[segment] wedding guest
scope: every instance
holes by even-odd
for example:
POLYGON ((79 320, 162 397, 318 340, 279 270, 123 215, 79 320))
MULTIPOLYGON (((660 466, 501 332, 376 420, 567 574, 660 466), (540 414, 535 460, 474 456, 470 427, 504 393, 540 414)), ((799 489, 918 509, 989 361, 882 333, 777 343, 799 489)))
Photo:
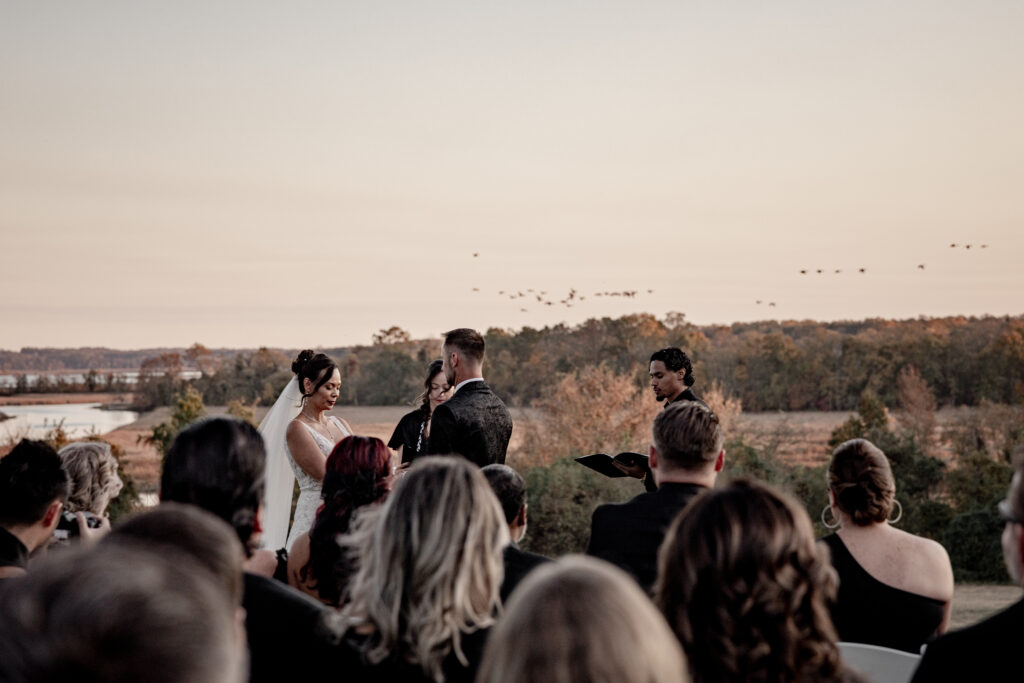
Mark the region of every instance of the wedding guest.
POLYGON ((424 388, 419 398, 420 406, 415 410, 403 416, 396 427, 387 445, 398 452, 402 464, 411 462, 425 453, 430 434, 431 417, 435 408, 449 398, 451 390, 442 368, 443 362, 435 359, 428 365, 424 388))
POLYGON ((353 532, 341 542, 359 557, 359 566, 351 582, 350 601, 341 612, 351 626, 344 640, 350 652, 338 669, 346 672, 346 680, 365 681, 391 680, 445 682, 473 682, 487 633, 500 606, 499 590, 502 578, 502 551, 509 541, 507 526, 499 504, 479 469, 463 458, 423 457, 415 462, 397 484, 382 506, 365 510, 355 521, 353 532))
POLYGON ((354 568, 350 558, 344 556, 336 538, 347 531, 354 514, 362 507, 381 501, 391 489, 391 454, 382 441, 374 437, 350 436, 338 443, 327 460, 321 495, 323 501, 311 530, 298 538, 293 545, 288 560, 288 584, 331 606, 340 606, 343 590, 354 568))
MULTIPOLYGON (((1019 647, 1024 629, 1024 598, 992 616, 969 627, 943 635, 927 646, 913 679, 913 683, 974 680, 985 681, 1014 680, 1021 671, 1019 647)), ((1024 461, 1018 457, 1007 495, 998 508, 1004 524, 1001 541, 1004 559, 1010 578, 1016 585, 1024 587, 1024 461)))
POLYGON ((587 554, 609 561, 633 575, 644 590, 649 590, 657 576, 657 554, 671 521, 698 495, 712 488, 724 464, 723 434, 717 416, 703 404, 690 401, 680 401, 672 404, 658 414, 652 426, 653 443, 649 451, 649 462, 657 487, 656 491, 643 493, 624 503, 599 505, 594 511, 587 554))
POLYGON ((855 439, 842 444, 834 451, 828 470, 829 505, 822 512, 823 523, 839 530, 821 539, 831 552, 832 563, 839 575, 839 593, 831 612, 840 640, 884 646, 918 654, 923 643, 946 630, 949 621, 954 585, 951 563, 944 548, 937 542, 910 534, 892 526, 903 513, 895 496, 895 484, 889 461, 881 450, 865 439, 855 439))
MULTIPOLYGON (((232 418, 216 417, 200 420, 188 426, 176 436, 165 458, 160 484, 160 500, 195 505, 223 519, 234 528, 247 556, 259 545, 261 505, 264 488, 265 455, 263 441, 256 429, 246 422, 232 418)), ((319 603, 278 581, 245 571, 243 600, 250 657, 250 680, 275 683, 296 677, 311 677, 328 667, 335 656, 334 646, 340 634, 335 614, 319 603)))
POLYGON ((481 470, 499 501, 508 525, 511 541, 504 551, 504 578, 500 591, 502 602, 506 602, 517 585, 533 570, 545 563, 550 562, 550 558, 520 549, 519 544, 525 536, 527 528, 527 507, 525 482, 520 474, 506 465, 495 464, 486 466, 481 470))
POLYGON ((52 447, 43 442, 23 439, 7 455, 0 459, 0 579, 23 576, 26 572, 30 555, 50 543, 70 489, 68 477, 61 465, 61 460, 52 447))
POLYGON ((51 555, 18 583, 18 590, 0 590, 0 679, 8 683, 40 683, 50 681, 79 681, 177 683, 239 683, 245 680, 245 644, 236 637, 234 605, 206 572, 186 556, 170 562, 155 552, 111 546, 101 548, 93 546, 51 555))
POLYGON ((788 496, 757 482, 737 480, 724 488, 701 495, 673 522, 659 556, 659 576, 654 599, 681 642, 694 681, 831 681, 858 680, 841 664, 836 635, 828 615, 827 600, 835 594, 836 577, 828 562, 826 549, 815 542, 810 521, 802 507, 788 496))
POLYGON ((689 680, 684 656, 678 642, 662 616, 628 576, 605 562, 580 556, 561 559, 539 569, 526 578, 509 603, 489 639, 477 679, 477 683, 517 683, 524 681, 543 683, 682 683, 689 680))
POLYGON ((452 396, 436 408, 432 416, 431 435, 426 452, 439 455, 459 454, 480 467, 495 463, 504 464, 513 426, 512 418, 506 406, 493 392, 484 380, 482 370, 485 351, 485 340, 477 331, 465 327, 447 332, 442 348, 442 368, 448 384, 454 387, 452 396))
POLYGON ((87 512, 97 517, 104 517, 108 505, 121 491, 123 483, 118 474, 118 464, 108 443, 96 441, 73 442, 63 447, 58 453, 71 482, 71 491, 66 509, 71 512, 87 512))

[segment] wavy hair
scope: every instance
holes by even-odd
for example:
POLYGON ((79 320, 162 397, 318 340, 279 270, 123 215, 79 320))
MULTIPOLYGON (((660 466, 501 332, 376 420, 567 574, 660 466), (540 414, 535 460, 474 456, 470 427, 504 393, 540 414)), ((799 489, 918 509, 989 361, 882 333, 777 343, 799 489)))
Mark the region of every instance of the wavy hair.
POLYGON ((477 683, 518 683, 522 681, 544 681, 548 683, 681 683, 688 681, 685 658, 677 640, 661 615, 631 577, 612 565, 593 558, 573 555, 532 571, 512 596, 501 619, 490 635, 477 679, 477 683))
POLYGON ((117 472, 118 464, 109 444, 95 441, 69 443, 58 452, 63 466, 71 481, 71 491, 68 501, 68 510, 72 512, 87 511, 97 515, 102 515, 111 500, 119 494, 123 484, 117 472))
POLYGON ((723 489, 706 493, 693 502, 671 526, 659 555, 659 578, 655 588, 655 601, 677 635, 690 662, 693 681, 801 681, 842 679, 840 656, 826 602, 835 596, 837 580, 825 547, 814 541, 811 523, 804 509, 787 495, 759 482, 736 480, 723 489))
POLYGON ((503 578, 503 551, 510 538, 501 508, 480 470, 462 457, 430 457, 419 458, 399 481, 383 505, 365 511, 354 520, 352 532, 340 542, 358 558, 359 566, 346 592, 349 600, 342 613, 352 628, 369 627, 374 632, 363 646, 364 657, 374 665, 390 657, 413 663, 435 681, 443 681, 442 663, 452 652, 463 666, 470 665, 460 645, 462 635, 491 626, 500 607, 499 589, 503 578))
POLYGON ((420 411, 428 418, 431 413, 429 396, 431 389, 431 383, 434 377, 441 373, 443 377, 443 361, 440 359, 434 359, 428 366, 426 376, 423 385, 425 390, 417 397, 416 402, 420 411))
POLYGON ((354 513, 361 507, 380 501, 389 492, 391 483, 391 456, 387 447, 380 439, 362 436, 349 436, 340 441, 326 460, 326 470, 320 495, 324 502, 318 511, 309 535, 310 539, 309 560, 299 571, 299 578, 305 582, 311 577, 315 582, 314 587, 322 600, 333 605, 339 604, 341 593, 340 587, 346 584, 353 568, 352 563, 344 556, 337 542, 338 535, 347 532, 354 513))
POLYGON ((866 439, 852 439, 838 446, 833 453, 828 469, 828 485, 833 490, 838 508, 849 515, 856 525, 863 526, 886 521, 893 510, 895 491, 895 482, 889 461, 880 449, 866 439))

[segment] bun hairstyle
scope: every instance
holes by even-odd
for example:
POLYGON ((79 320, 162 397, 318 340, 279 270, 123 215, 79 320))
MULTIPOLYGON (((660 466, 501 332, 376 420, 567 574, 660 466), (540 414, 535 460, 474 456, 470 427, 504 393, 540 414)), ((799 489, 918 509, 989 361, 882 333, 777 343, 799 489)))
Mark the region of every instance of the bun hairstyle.
POLYGON ((889 461, 881 450, 865 439, 854 439, 845 442, 835 449, 828 470, 828 485, 834 493, 839 509, 850 516, 856 525, 865 526, 887 520, 892 512, 895 490, 894 479, 889 461))
POLYGON ((292 363, 291 370, 297 377, 300 390, 304 399, 316 393, 330 378, 334 370, 339 369, 336 363, 329 357, 322 353, 315 353, 308 349, 300 352, 292 363), (313 386, 311 391, 305 393, 305 379, 309 379, 313 386))

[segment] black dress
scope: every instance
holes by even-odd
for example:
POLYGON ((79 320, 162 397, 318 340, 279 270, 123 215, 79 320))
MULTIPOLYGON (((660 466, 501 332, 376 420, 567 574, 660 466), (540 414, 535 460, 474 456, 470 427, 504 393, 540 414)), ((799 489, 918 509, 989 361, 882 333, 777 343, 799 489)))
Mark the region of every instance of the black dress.
POLYGON ((410 463, 419 456, 425 454, 427 442, 425 431, 426 424, 429 416, 424 410, 418 409, 403 416, 396 427, 387 445, 390 449, 397 449, 402 446, 402 463, 410 463))
POLYGON ((832 618, 841 641, 878 645, 918 654, 922 645, 935 634, 943 618, 945 602, 893 587, 880 581, 867 572, 854 558, 838 535, 833 533, 820 540, 830 548, 833 565, 839 576, 840 584, 836 603, 831 606, 832 618))

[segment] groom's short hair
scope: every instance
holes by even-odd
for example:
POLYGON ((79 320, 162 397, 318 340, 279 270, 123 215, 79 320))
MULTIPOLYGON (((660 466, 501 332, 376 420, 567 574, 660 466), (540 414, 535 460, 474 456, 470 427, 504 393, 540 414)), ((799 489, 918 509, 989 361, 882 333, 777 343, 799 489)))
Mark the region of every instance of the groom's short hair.
POLYGON ((453 348, 457 349, 464 355, 478 362, 482 362, 485 354, 485 342, 483 336, 473 329, 467 328, 458 328, 445 333, 444 346, 449 349, 453 348))
POLYGON ((251 554, 258 510, 263 498, 265 477, 265 449, 262 437, 252 425, 242 420, 224 417, 216 417, 196 421, 176 436, 164 460, 160 492, 161 500, 195 505, 221 518, 234 528, 247 553, 251 554))

